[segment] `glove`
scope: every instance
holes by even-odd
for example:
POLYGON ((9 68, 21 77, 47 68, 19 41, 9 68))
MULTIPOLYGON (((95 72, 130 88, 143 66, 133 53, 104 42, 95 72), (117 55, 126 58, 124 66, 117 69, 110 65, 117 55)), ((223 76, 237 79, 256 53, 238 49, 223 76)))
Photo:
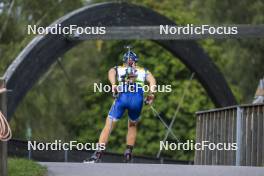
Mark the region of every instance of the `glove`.
POLYGON ((112 94, 114 98, 117 98, 118 96, 118 86, 116 85, 112 85, 112 94))
POLYGON ((146 97, 144 101, 146 105, 149 105, 153 103, 155 97, 153 93, 150 94, 146 97))

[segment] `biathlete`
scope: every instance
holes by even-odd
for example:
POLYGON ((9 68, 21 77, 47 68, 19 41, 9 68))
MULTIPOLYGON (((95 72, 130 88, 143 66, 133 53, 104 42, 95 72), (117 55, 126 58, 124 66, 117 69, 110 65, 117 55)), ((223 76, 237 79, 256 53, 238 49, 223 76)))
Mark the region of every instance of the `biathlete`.
MULTIPOLYGON (((129 51, 124 54, 123 59, 123 66, 116 66, 110 69, 108 73, 108 78, 112 86, 112 90, 115 97, 114 101, 106 119, 105 125, 100 135, 98 145, 106 145, 111 132, 115 125, 118 120, 121 119, 126 109, 128 112, 129 119, 128 122, 128 130, 126 140, 127 145, 124 154, 124 162, 130 162, 132 158, 132 152, 136 141, 137 129, 137 125, 139 121, 141 112, 144 102, 147 104, 152 104, 154 99, 154 94, 156 90, 156 81, 153 75, 145 68, 140 67, 137 65, 138 61, 138 56, 133 52, 132 52, 129 47, 129 51), (144 100, 144 92, 143 87, 147 82, 149 87, 148 94, 144 100)), ((98 150, 89 158, 83 162, 97 162, 101 159, 103 152, 102 150, 98 150)))

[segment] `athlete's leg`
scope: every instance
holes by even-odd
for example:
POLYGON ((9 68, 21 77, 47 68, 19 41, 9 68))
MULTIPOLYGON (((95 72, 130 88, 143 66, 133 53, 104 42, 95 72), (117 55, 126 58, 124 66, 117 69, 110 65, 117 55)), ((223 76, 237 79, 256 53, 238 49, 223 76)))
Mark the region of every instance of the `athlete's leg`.
POLYGON ((107 144, 110 134, 115 125, 117 120, 121 119, 125 110, 125 107, 123 102, 124 96, 123 94, 120 94, 118 99, 115 100, 109 112, 108 116, 106 120, 105 125, 101 133, 99 140, 99 144, 107 144))
POLYGON ((108 141, 110 135, 113 128, 115 127, 116 121, 115 121, 109 117, 107 117, 106 120, 105 125, 100 135, 99 142, 99 144, 103 144, 106 145, 108 141))
POLYGON ((132 160, 132 155, 134 144, 135 146, 137 131, 137 123, 138 122, 129 120, 128 123, 127 141, 127 144, 126 149, 124 153, 124 162, 131 162, 132 160))
POLYGON ((91 157, 86 159, 85 161, 84 159, 84 163, 99 162, 102 156, 103 152, 103 150, 101 150, 101 146, 102 148, 104 145, 104 149, 107 143, 111 132, 113 127, 114 127, 116 122, 111 119, 112 118, 107 117, 106 120, 105 125, 101 133, 99 138, 99 142, 98 143, 100 148, 99 148, 93 153, 91 157))
POLYGON ((135 122, 130 120, 128 121, 128 125, 127 140, 127 145, 132 146, 136 145, 135 144, 137 132, 137 122, 135 122))
POLYGON ((134 145, 135 145, 137 133, 137 126, 140 116, 141 111, 143 104, 143 94, 142 96, 139 94, 132 94, 133 96, 130 102, 128 109, 128 113, 129 117, 128 123, 127 142, 127 146, 124 155, 124 162, 131 162, 132 160, 132 154, 134 145))
MULTIPOLYGON (((98 143, 100 144, 98 145, 106 145, 109 139, 110 134, 115 125, 117 120, 119 120, 122 116, 125 110, 122 104, 118 98, 119 101, 115 101, 110 109, 108 117, 106 119, 105 125, 100 135, 98 143)), ((94 153, 90 158, 84 161, 85 162, 89 163, 92 162, 99 162, 102 156, 103 152, 101 149, 99 149, 94 152, 94 153)))
POLYGON ((133 99, 131 100, 129 105, 130 105, 128 109, 128 113, 129 117, 128 124, 127 143, 127 145, 132 146, 136 145, 135 144, 137 132, 137 125, 140 118, 140 116, 143 104, 143 94, 137 93, 139 94, 131 94, 133 95, 133 99))

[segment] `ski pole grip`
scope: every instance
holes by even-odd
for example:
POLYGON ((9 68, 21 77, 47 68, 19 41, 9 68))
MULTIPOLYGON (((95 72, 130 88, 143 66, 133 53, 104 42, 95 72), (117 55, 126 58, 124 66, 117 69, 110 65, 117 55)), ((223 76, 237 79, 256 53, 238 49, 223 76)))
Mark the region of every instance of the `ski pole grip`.
POLYGON ((118 92, 113 92, 112 96, 115 98, 119 97, 118 96, 118 92))

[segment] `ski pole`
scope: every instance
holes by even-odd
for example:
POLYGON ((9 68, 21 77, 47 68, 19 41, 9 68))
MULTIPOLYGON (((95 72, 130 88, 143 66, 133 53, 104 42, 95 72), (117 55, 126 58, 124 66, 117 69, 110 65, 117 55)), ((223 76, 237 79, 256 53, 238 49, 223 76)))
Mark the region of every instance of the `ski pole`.
POLYGON ((155 109, 151 104, 150 106, 153 112, 159 119, 162 123, 167 129, 175 139, 179 144, 179 141, 175 134, 174 133, 168 126, 166 123, 155 109))

